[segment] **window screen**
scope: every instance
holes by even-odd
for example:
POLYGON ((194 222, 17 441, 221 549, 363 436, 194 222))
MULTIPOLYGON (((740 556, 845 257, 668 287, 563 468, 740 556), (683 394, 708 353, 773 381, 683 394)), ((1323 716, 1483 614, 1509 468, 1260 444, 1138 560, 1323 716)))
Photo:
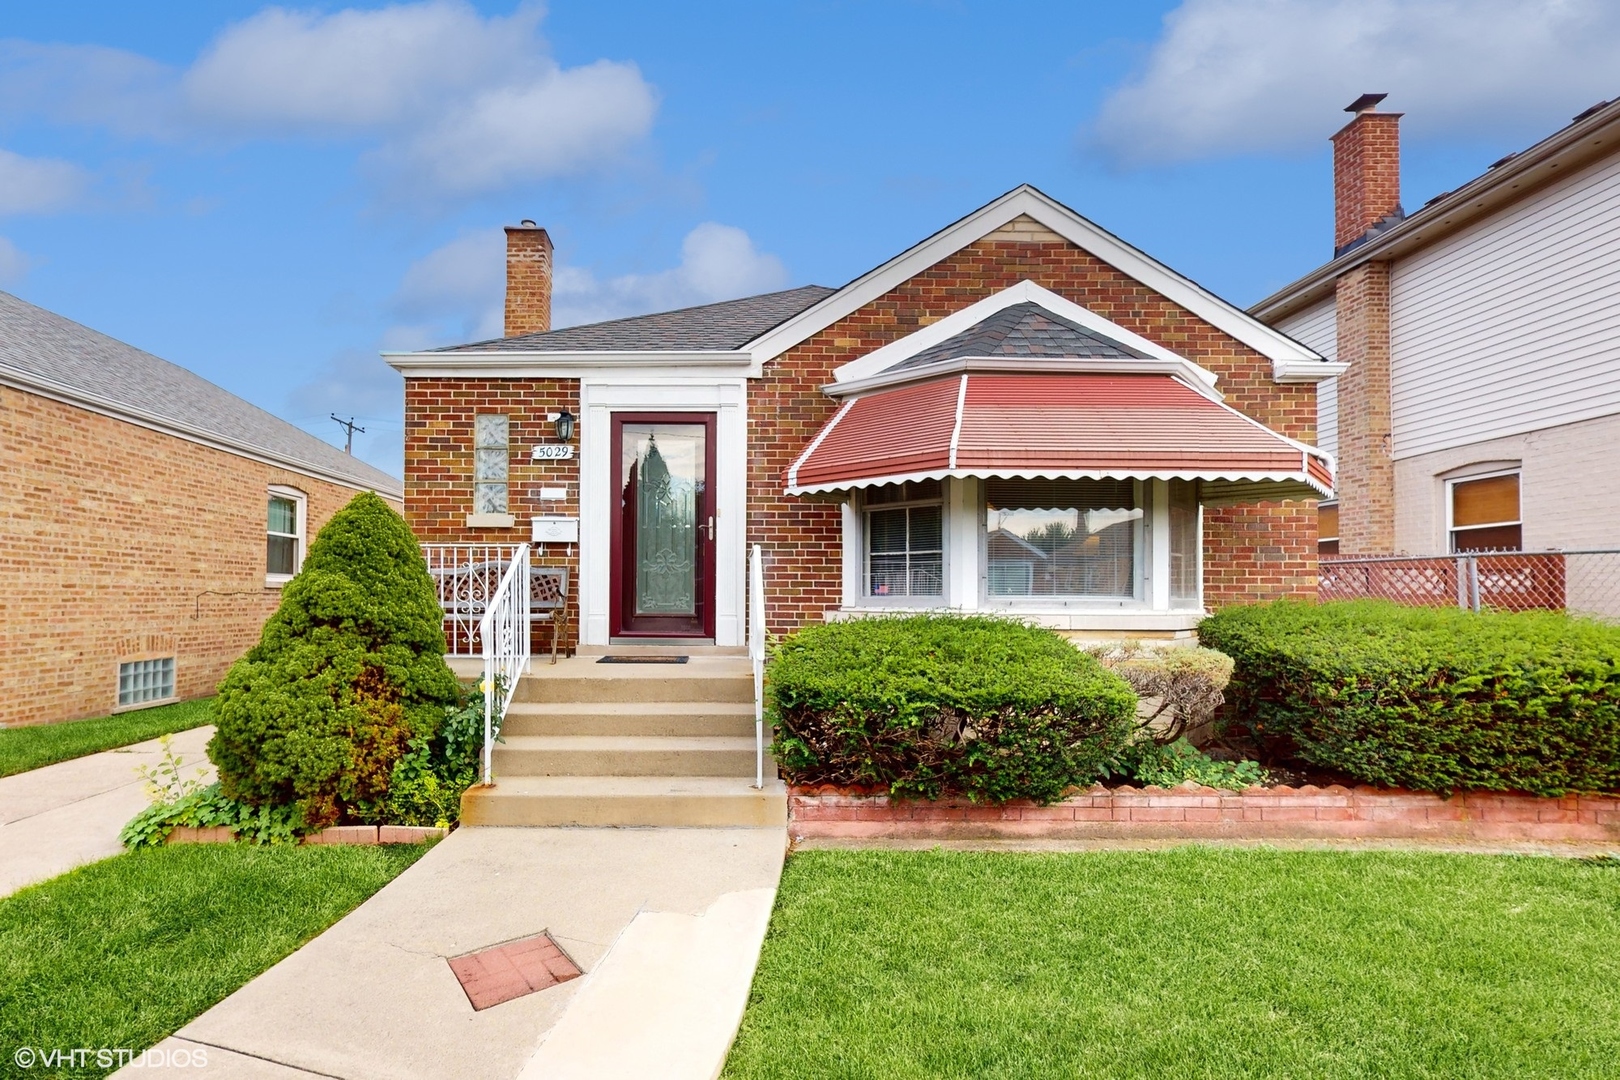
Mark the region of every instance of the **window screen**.
POLYGON ((1138 593, 1137 553, 1142 516, 1132 480, 989 480, 986 485, 986 533, 989 591, 994 597, 1131 598, 1138 593))
POLYGON ((509 426, 507 415, 482 414, 475 416, 474 513, 506 513, 508 509, 509 426))
POLYGON ((125 706, 169 699, 175 696, 175 659, 170 657, 137 661, 120 664, 118 679, 118 706, 125 706))
POLYGON ((1451 512, 1451 550, 1456 553, 1521 550, 1522 530, 1520 519, 1520 475, 1514 473, 1471 480, 1455 481, 1450 484, 1451 512))
POLYGON ((267 543, 267 557, 266 568, 268 574, 290 576, 296 573, 299 563, 298 503, 295 499, 272 495, 268 500, 267 543))

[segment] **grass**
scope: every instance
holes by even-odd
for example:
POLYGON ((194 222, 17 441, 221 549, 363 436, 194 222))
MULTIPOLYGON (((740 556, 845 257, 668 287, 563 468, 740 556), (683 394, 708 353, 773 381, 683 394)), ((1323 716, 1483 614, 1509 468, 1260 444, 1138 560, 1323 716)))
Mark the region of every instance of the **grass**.
POLYGON ((1054 854, 816 850, 789 859, 744 1022, 724 1074, 730 1078, 1108 1077, 1567 1078, 1620 1077, 1620 860, 1186 847, 1158 851, 1054 854))
POLYGON ((197 727, 212 722, 209 709, 213 698, 205 698, 98 718, 4 729, 0 731, 0 778, 43 766, 197 727))
MULTIPOLYGON (((0 1071, 10 1068, 15 1048, 127 1048, 138 1053, 171 1033, 338 920, 415 861, 427 845, 365 847, 196 845, 132 852, 81 868, 0 900, 0 1071)), ((57 1071, 36 1065, 28 1076, 101 1076, 110 1070, 87 1068, 57 1071)))

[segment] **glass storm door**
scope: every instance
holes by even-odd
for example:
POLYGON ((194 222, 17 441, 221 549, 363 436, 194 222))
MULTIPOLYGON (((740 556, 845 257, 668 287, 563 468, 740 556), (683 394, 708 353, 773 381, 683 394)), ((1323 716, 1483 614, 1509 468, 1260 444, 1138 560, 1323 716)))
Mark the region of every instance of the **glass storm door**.
POLYGON ((714 414, 615 414, 613 424, 613 455, 617 463, 615 511, 612 531, 614 636, 712 638, 714 563, 714 414))

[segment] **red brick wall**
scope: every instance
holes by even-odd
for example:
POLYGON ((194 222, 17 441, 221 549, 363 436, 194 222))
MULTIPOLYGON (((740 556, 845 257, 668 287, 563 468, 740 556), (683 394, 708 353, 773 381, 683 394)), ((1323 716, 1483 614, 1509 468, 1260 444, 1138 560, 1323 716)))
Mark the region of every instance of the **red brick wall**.
POLYGON ((274 483, 304 492, 309 539, 356 491, 7 387, 0 387, 0 515, 6 539, 0 561, 0 726, 45 723, 111 713, 117 706, 117 670, 124 661, 175 656, 176 690, 181 699, 210 695, 229 664, 256 641, 264 621, 279 602, 280 590, 266 587, 266 490, 274 483))
POLYGON ((1373 226, 1395 212, 1400 205, 1399 126, 1400 113, 1362 113, 1334 135, 1335 252, 1360 238, 1373 226))
MULTIPOLYGON (((779 632, 817 619, 841 602, 840 513, 836 503, 818 503, 783 495, 785 470, 835 410, 835 402, 820 391, 835 368, 1027 278, 1215 372, 1228 403, 1279 432, 1312 443, 1315 435, 1315 386, 1275 384, 1269 360, 1140 283, 1067 242, 1017 242, 988 237, 956 253, 766 364, 764 377, 749 384, 749 538, 766 546, 770 628, 779 632)), ((1205 588, 1212 604, 1237 598, 1315 593, 1314 503, 1274 504, 1238 511, 1212 510, 1206 515, 1205 588), (1256 535, 1269 542, 1255 551, 1256 535), (1310 518, 1310 530, 1301 532, 1300 522, 1310 518)))
MULTIPOLYGON (((537 514, 580 515, 579 460, 532 462, 527 454, 536 443, 556 443, 555 425, 546 416, 564 410, 580 415, 579 380, 540 379, 407 378, 405 384, 405 517, 423 543, 516 544, 531 539, 530 518, 537 514), (473 510, 474 416, 482 412, 509 416, 509 468, 508 509, 517 519, 512 529, 468 528, 465 520, 473 510), (540 487, 567 486, 567 500, 540 502, 540 487)), ((558 637, 563 648, 572 647, 578 640, 578 546, 545 545, 532 551, 534 565, 569 567, 570 591, 566 620, 558 637)), ((535 648, 550 647, 550 630, 536 635, 535 648)))

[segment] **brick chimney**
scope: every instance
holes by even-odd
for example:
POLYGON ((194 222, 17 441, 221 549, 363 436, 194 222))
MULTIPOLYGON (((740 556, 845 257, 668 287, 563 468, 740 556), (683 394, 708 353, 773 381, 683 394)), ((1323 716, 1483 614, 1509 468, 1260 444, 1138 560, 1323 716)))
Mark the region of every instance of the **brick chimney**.
MULTIPOLYGON (((1336 485, 1341 553, 1374 555, 1394 553, 1395 485, 1392 451, 1390 298, 1390 262, 1370 260, 1344 272, 1336 281, 1337 359, 1350 365, 1337 381, 1338 417, 1338 465, 1336 485)), ((1334 136, 1335 258, 1404 217, 1399 198, 1398 114, 1375 111, 1384 94, 1364 94, 1347 109, 1356 117, 1334 136)))
POLYGON ((1387 94, 1363 94, 1345 110, 1355 114, 1354 119, 1331 138, 1334 146, 1335 258, 1362 240, 1370 233, 1405 217, 1400 202, 1399 133, 1400 113, 1381 113, 1375 110, 1387 94))
POLYGON ((504 336, 510 337, 548 331, 551 327, 551 310, 553 263, 553 246, 548 234, 533 221, 525 219, 517 226, 505 227, 507 243, 504 336))

